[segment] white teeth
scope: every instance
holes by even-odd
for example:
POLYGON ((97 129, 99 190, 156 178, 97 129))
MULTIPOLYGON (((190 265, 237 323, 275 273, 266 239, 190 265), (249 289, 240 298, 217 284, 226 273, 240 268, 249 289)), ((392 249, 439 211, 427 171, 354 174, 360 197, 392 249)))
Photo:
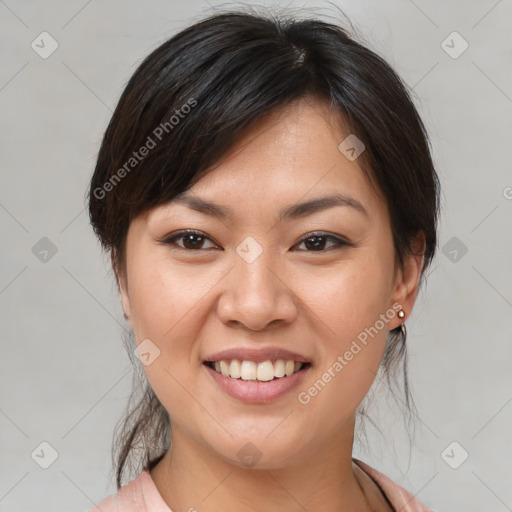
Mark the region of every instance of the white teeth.
POLYGON ((241 376, 241 363, 239 360, 233 359, 235 360, 232 360, 230 365, 229 368, 229 376, 233 378, 240 378, 241 376))
POLYGON ((258 363, 257 370, 257 380, 262 381, 271 381, 274 377, 274 367, 271 361, 269 360, 262 362, 258 363))
POLYGON ((222 375, 226 376, 227 378, 229 375, 229 367, 226 361, 225 360, 221 360, 220 363, 220 368, 222 375))
POLYGON ((251 361, 247 361, 243 360, 241 364, 241 369, 240 374, 242 380, 256 380, 257 376, 257 367, 255 362, 251 361))
POLYGON ((260 362, 233 359, 233 360, 225 360, 215 361, 213 365, 216 371, 224 376, 236 379, 249 380, 256 380, 264 382, 273 380, 275 378, 280 378, 291 375, 301 369, 305 363, 288 360, 278 359, 274 361, 268 360, 260 362))
POLYGON ((285 376, 286 372, 285 371, 285 364, 284 360, 280 359, 278 359, 275 364, 274 367, 275 377, 276 377, 280 378, 285 376))

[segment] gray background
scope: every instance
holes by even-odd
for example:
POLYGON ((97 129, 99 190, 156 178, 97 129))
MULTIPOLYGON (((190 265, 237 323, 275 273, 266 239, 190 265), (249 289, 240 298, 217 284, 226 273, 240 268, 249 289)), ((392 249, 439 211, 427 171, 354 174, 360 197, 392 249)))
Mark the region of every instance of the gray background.
MULTIPOLYGON (((101 252, 89 226, 84 197, 102 135, 121 91, 140 60, 176 31, 222 5, 203 0, 175 1, 30 1, 0 0, 0 34, 2 63, 0 67, 1 147, 0 223, 2 238, 0 301, 2 348, 0 362, 0 508, 1 512, 87 510, 116 489, 109 479, 111 434, 130 392, 132 370, 121 341, 123 319, 107 258, 101 252), (38 36, 45 30, 59 43, 55 52, 45 60, 31 48, 32 40, 48 51, 51 41, 38 36), (40 467, 52 461, 52 449, 59 455, 47 469, 40 467)), ((398 414, 382 411, 380 422, 386 442, 369 430, 370 447, 355 454, 400 483, 437 511, 512 511, 511 463, 512 377, 512 273, 512 175, 509 158, 512 132, 511 0, 496 1, 356 0, 333 3, 291 2, 281 4, 295 8, 303 6, 325 17, 338 17, 335 5, 341 6, 375 50, 386 57, 414 90, 417 104, 431 134, 443 195, 439 251, 429 278, 408 323, 411 379, 418 412, 418 430, 412 450, 398 414), (459 56, 465 42, 451 32, 457 31, 470 46, 459 56), (470 456, 460 465, 465 450, 470 456)))

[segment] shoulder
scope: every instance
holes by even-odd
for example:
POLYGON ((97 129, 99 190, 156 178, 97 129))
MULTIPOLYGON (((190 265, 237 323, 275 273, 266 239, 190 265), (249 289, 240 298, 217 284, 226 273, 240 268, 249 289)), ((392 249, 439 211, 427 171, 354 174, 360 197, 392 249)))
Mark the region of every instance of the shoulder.
POLYGON ((96 505, 96 506, 88 512, 172 512, 159 493, 157 488, 148 470, 143 470, 136 478, 120 488, 117 493, 109 496, 96 505))
POLYGON ((151 477, 147 471, 144 471, 133 480, 121 487, 116 493, 107 497, 100 502, 93 508, 88 511, 90 512, 145 512, 148 510, 145 498, 146 490, 148 486, 148 479, 151 480, 151 477))
POLYGON ((361 461, 357 459, 353 459, 361 469, 363 469, 375 482, 380 488, 387 498, 395 510, 402 512, 434 512, 429 508, 423 504, 408 491, 394 482, 388 477, 382 473, 361 461))

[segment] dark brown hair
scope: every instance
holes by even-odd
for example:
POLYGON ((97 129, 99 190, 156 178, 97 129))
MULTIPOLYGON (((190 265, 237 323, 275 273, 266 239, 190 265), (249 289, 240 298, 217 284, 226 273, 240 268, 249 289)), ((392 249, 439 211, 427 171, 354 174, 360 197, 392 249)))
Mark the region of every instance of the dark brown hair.
MULTIPOLYGON (((91 223, 104 249, 110 251, 117 280, 123 271, 125 244, 129 223, 141 213, 171 200, 189 188, 225 155, 252 123, 275 109, 307 96, 324 100, 340 114, 340 118, 366 146, 358 161, 365 175, 385 198, 389 211, 397 264, 403 266, 404 258, 414 250, 412 242, 420 231, 425 237, 423 276, 436 251, 439 196, 439 184, 432 160, 428 135, 404 83, 384 60, 340 26, 320 20, 237 11, 213 15, 183 30, 153 51, 140 65, 126 85, 103 138, 88 196, 91 223)), ((134 346, 131 339, 126 347, 143 383, 143 388, 135 386, 114 444, 113 457, 118 489, 122 484, 123 470, 138 448, 144 455, 143 469, 151 469, 169 449, 169 416, 153 392, 132 354, 134 346)), ((381 367, 388 379, 402 359, 406 406, 410 409, 406 362, 406 342, 399 328, 390 332, 381 367)))

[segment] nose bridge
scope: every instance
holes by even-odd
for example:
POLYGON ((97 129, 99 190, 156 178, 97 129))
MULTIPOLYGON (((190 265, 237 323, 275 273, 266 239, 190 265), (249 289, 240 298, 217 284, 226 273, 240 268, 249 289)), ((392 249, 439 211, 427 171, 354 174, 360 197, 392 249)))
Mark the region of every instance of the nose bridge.
POLYGON ((237 291, 241 296, 245 295, 250 299, 259 297, 264 298, 267 302, 274 299, 274 295, 278 292, 279 285, 275 281, 275 274, 271 270, 275 265, 269 251, 263 251, 253 259, 248 260, 241 256, 237 262, 235 271, 240 281, 237 287, 237 291))
POLYGON ((227 292, 221 299, 219 306, 219 314, 224 322, 235 321, 243 324, 252 329, 260 329, 276 320, 291 321, 296 314, 296 309, 291 290, 279 278, 279 271, 276 259, 270 249, 266 249, 252 237, 247 237, 237 248, 227 292))

